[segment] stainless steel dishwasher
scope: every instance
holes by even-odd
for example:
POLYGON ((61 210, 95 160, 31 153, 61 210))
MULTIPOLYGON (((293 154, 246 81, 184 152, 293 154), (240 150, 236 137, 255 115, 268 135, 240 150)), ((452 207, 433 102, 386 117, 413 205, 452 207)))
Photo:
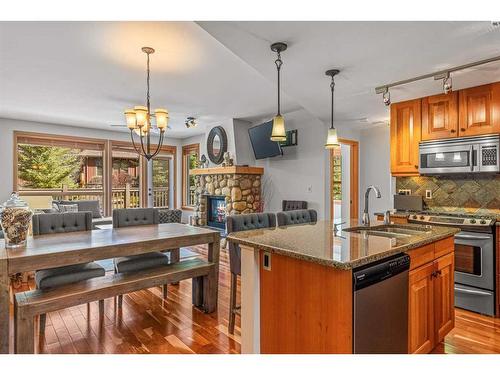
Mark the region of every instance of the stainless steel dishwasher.
POLYGON ((399 254, 371 264, 353 269, 353 352, 362 354, 393 353, 408 353, 408 274, 410 263, 410 257, 405 254, 399 254))

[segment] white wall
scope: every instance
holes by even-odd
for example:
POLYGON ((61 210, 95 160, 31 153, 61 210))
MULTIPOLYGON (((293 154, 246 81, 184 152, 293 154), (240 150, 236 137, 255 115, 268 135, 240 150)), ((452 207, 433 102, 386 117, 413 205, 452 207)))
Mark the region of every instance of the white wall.
MULTIPOLYGON (((13 185, 13 133, 15 130, 60 135, 75 136, 113 140, 130 141, 130 135, 125 132, 118 132, 52 124, 25 121, 0 118, 0 175, 2 178, 0 185, 0 202, 6 201, 12 191, 13 185)), ((181 143, 179 139, 166 138, 163 144, 177 146, 177 160, 181 161, 181 143)), ((180 207, 181 201, 181 169, 177 167, 177 207, 180 207)))
POLYGON ((364 208, 364 195, 366 188, 370 185, 374 185, 380 189, 382 197, 378 200, 372 192, 370 193, 369 204, 369 209, 371 216, 375 212, 382 212, 393 208, 393 188, 394 182, 390 172, 390 128, 386 125, 379 126, 361 131, 360 146, 360 218, 364 208))
MULTIPOLYGON (((282 148, 285 155, 261 160, 255 160, 247 131, 248 127, 260 124, 267 120, 257 121, 252 124, 244 122, 235 123, 235 130, 238 162, 253 165, 264 167, 263 186, 263 196, 265 204, 265 210, 273 212, 281 211, 282 200, 305 200, 309 202, 309 207, 317 210, 319 218, 329 218, 329 183, 327 177, 329 173, 329 153, 324 147, 328 127, 304 109, 284 114, 287 130, 298 129, 298 146, 282 148)), ((340 137, 356 140, 360 137, 356 132, 340 125, 338 129, 340 137)))

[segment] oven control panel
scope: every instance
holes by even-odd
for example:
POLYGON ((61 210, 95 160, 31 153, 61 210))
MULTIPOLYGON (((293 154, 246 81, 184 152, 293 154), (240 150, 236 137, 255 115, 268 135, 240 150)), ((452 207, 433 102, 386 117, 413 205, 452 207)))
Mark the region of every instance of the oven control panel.
POLYGON ((491 218, 479 217, 468 217, 448 216, 430 215, 414 214, 409 216, 410 220, 424 223, 433 224, 448 224, 451 226, 489 226, 493 225, 493 221, 491 218))

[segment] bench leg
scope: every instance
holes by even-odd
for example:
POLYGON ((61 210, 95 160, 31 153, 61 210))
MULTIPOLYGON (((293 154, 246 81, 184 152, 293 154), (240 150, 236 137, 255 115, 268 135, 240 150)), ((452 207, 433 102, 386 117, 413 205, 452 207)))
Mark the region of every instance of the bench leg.
POLYGON ((162 287, 163 299, 166 300, 167 300, 168 294, 168 284, 164 284, 162 287))
POLYGON ((16 336, 15 340, 16 346, 16 353, 21 354, 34 354, 34 320, 33 316, 27 316, 18 310, 16 313, 16 336))
POLYGON ((235 313, 236 306, 237 284, 237 275, 232 273, 231 274, 230 300, 229 313, 229 318, 228 331, 230 334, 234 334, 236 311, 235 313))
POLYGON ((103 320, 104 316, 104 300, 99 300, 99 316, 101 321, 103 320))
POLYGON ((121 310, 123 303, 123 295, 119 295, 118 298, 118 308, 120 308, 121 310))
MULTIPOLYGON (((170 251, 170 264, 176 263, 180 261, 180 249, 178 248, 170 251)), ((177 285, 180 283, 178 282, 174 283, 171 284, 173 285, 177 285)))
POLYGON ((192 304, 197 307, 202 308, 203 304, 203 277, 196 277, 192 279, 192 304))
POLYGON ((207 313, 211 313, 217 310, 217 298, 218 284, 217 286, 218 278, 218 273, 213 270, 207 276, 203 276, 203 308, 207 313))
POLYGON ((42 336, 45 334, 46 318, 47 318, 46 314, 41 314, 39 317, 39 328, 40 336, 42 336))

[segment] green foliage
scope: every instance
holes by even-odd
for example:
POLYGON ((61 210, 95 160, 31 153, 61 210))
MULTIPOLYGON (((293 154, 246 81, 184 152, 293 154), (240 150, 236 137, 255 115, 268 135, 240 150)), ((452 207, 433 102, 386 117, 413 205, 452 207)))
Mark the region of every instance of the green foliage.
POLYGON ((153 159, 153 166, 152 164, 153 172, 153 187, 161 187, 168 188, 169 163, 169 159, 153 159))
POLYGON ((78 150, 61 147, 22 145, 18 145, 18 176, 22 181, 21 185, 26 188, 35 188, 42 189, 61 188, 64 184, 71 188, 78 186, 78 173, 81 169, 82 159, 78 154, 78 150))

